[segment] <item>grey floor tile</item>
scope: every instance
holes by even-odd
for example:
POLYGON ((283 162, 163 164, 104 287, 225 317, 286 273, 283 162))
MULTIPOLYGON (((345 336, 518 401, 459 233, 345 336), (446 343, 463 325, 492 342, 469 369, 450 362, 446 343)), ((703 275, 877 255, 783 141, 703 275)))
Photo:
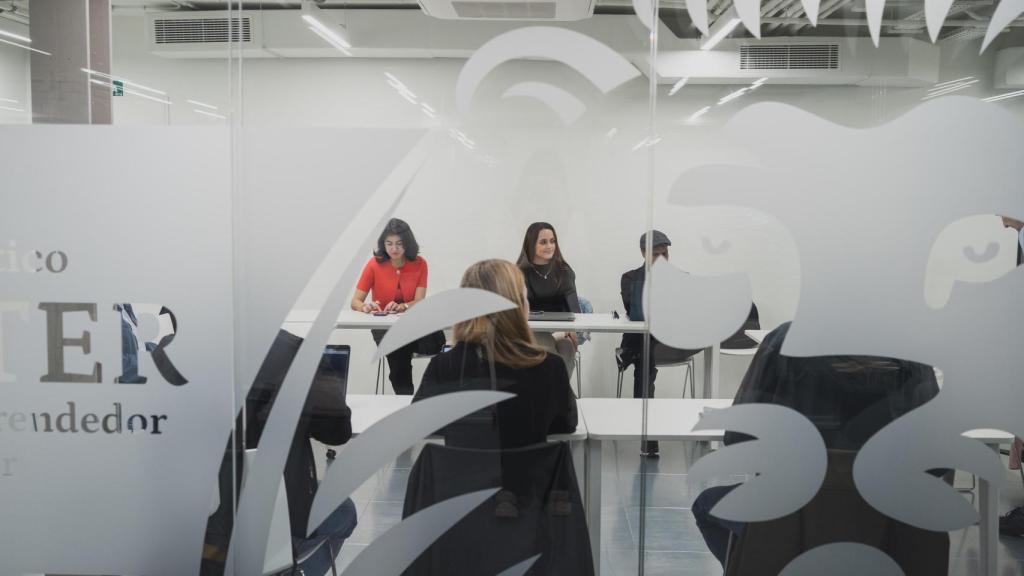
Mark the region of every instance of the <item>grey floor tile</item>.
POLYGON ((601 544, 602 550, 620 549, 632 549, 636 547, 635 540, 630 529, 626 508, 618 506, 616 507, 603 507, 601 519, 601 544))
POLYGON ((406 468, 393 468, 380 472, 381 479, 373 499, 375 501, 404 502, 409 476, 412 469, 406 468))
MULTIPOLYGON (((979 530, 977 526, 972 526, 966 529, 950 532, 950 557, 977 558, 980 553, 979 538, 979 530)), ((997 550, 999 555, 1018 560, 1024 561, 1024 539, 1011 536, 1000 535, 997 550)))
POLYGON ((402 502, 382 502, 370 501, 358 518, 358 524, 355 530, 348 540, 353 544, 369 544, 386 531, 402 520, 402 502))
MULTIPOLYGON (((654 551, 708 552, 703 538, 689 509, 679 508, 646 508, 643 532, 646 550, 654 551)), ((634 507, 628 509, 628 516, 631 532, 634 537, 634 542, 639 543, 640 529, 640 508, 634 507)))
MULTIPOLYGON (((979 566, 977 558, 953 558, 950 563, 949 576, 983 576, 979 566)), ((996 576, 1024 576, 1024 563, 1001 555, 996 572, 996 576)))

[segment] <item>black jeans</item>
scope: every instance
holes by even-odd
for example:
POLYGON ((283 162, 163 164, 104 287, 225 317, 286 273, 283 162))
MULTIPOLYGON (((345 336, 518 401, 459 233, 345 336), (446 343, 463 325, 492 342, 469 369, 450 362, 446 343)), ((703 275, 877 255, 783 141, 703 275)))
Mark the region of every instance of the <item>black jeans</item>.
MULTIPOLYGON (((412 357, 416 349, 416 340, 402 347, 387 355, 387 359, 389 370, 389 379, 396 395, 413 395, 412 357)), ((382 330, 372 330, 371 334, 378 345, 386 332, 382 330)))
MULTIPOLYGON (((643 334, 623 334, 622 347, 624 351, 623 358, 625 367, 633 365, 633 398, 644 398, 643 357, 643 334)), ((650 342, 650 349, 651 353, 646 356, 648 367, 649 381, 646 398, 653 398, 655 394, 655 380, 658 372, 653 351, 658 341, 651 337, 650 342)), ((644 441, 640 450, 645 453, 659 453, 659 446, 657 441, 644 441)))

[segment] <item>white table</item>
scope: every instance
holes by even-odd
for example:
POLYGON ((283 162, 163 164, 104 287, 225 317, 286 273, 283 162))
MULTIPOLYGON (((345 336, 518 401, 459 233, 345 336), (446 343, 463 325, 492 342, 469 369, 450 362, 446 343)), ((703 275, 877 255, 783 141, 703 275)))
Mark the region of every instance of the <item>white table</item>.
MULTIPOLYGON (((532 320, 527 323, 534 332, 567 332, 618 333, 642 333, 648 330, 647 322, 629 320, 624 318, 614 318, 612 314, 602 313, 578 313, 572 321, 544 321, 532 320)), ((336 324, 336 330, 365 330, 380 329, 385 330, 399 320, 400 314, 377 316, 349 309, 345 309, 339 314, 336 324)), ((717 344, 704 349, 703 397, 710 398, 717 396, 719 385, 719 347, 717 344)), ((285 321, 285 329, 303 338, 317 315, 318 310, 291 310, 285 321)))
MULTIPOLYGON (((591 543, 594 553, 595 570, 600 570, 601 514, 601 460, 604 441, 616 440, 641 441, 643 399, 629 399, 587 398, 578 400, 579 409, 587 424, 587 455, 585 459, 585 503, 591 543)), ((693 430, 704 408, 720 409, 731 406, 732 401, 727 399, 648 399, 647 404, 647 439, 665 441, 719 441, 725 433, 719 430, 693 430)), ((986 574, 995 574, 997 561, 998 525, 998 491, 986 481, 979 479, 981 565, 988 567, 986 574)), ((999 445, 1012 442, 1014 436, 995 430, 977 430, 964 434, 997 449, 999 445)))
POLYGON ((767 335, 771 330, 744 330, 745 334, 750 338, 759 344, 761 344, 767 335))

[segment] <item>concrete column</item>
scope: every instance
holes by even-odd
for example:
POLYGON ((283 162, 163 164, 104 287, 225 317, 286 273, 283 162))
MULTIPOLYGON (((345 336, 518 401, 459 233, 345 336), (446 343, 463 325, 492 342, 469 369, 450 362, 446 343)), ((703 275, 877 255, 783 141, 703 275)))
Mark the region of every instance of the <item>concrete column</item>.
POLYGON ((30 29, 33 47, 51 54, 31 53, 31 78, 33 123, 111 123, 110 89, 89 83, 89 75, 81 70, 86 68, 109 74, 111 46, 110 31, 110 0, 33 0, 31 4, 30 29))

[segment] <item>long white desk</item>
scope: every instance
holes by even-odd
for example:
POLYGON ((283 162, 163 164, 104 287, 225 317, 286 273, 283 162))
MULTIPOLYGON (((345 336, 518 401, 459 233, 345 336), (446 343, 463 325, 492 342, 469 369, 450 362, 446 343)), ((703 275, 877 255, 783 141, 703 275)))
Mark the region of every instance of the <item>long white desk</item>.
MULTIPOLYGON (((601 515, 601 460, 604 441, 616 440, 641 441, 643 399, 629 399, 587 398, 578 400, 579 408, 587 423, 587 455, 585 459, 586 502, 591 543, 594 550, 595 571, 600 569, 601 515)), ((723 439, 723 431, 709 430, 693 431, 704 408, 720 409, 731 406, 732 401, 727 399, 648 399, 647 404, 647 439, 663 441, 715 441, 723 439)), ((997 563, 998 525, 998 491, 986 481, 979 479, 980 553, 981 566, 992 567, 986 574, 994 574, 997 563)), ((976 430, 964 434, 998 450, 998 445, 1011 443, 1014 436, 995 430, 976 430)))
MULTIPOLYGON (((612 314, 602 313, 581 314, 575 314, 575 319, 571 321, 544 321, 532 320, 527 323, 534 332, 565 332, 620 333, 642 333, 648 330, 647 322, 629 320, 624 318, 614 318, 612 314)), ((367 330, 380 329, 385 330, 399 320, 400 314, 377 316, 349 309, 345 309, 339 314, 336 324, 336 330, 367 330)), ((719 380, 719 345, 704 348, 703 357, 703 397, 712 398, 718 396, 719 380)), ((285 327, 291 333, 304 337, 317 314, 318 310, 292 310, 286 318, 285 327)))

